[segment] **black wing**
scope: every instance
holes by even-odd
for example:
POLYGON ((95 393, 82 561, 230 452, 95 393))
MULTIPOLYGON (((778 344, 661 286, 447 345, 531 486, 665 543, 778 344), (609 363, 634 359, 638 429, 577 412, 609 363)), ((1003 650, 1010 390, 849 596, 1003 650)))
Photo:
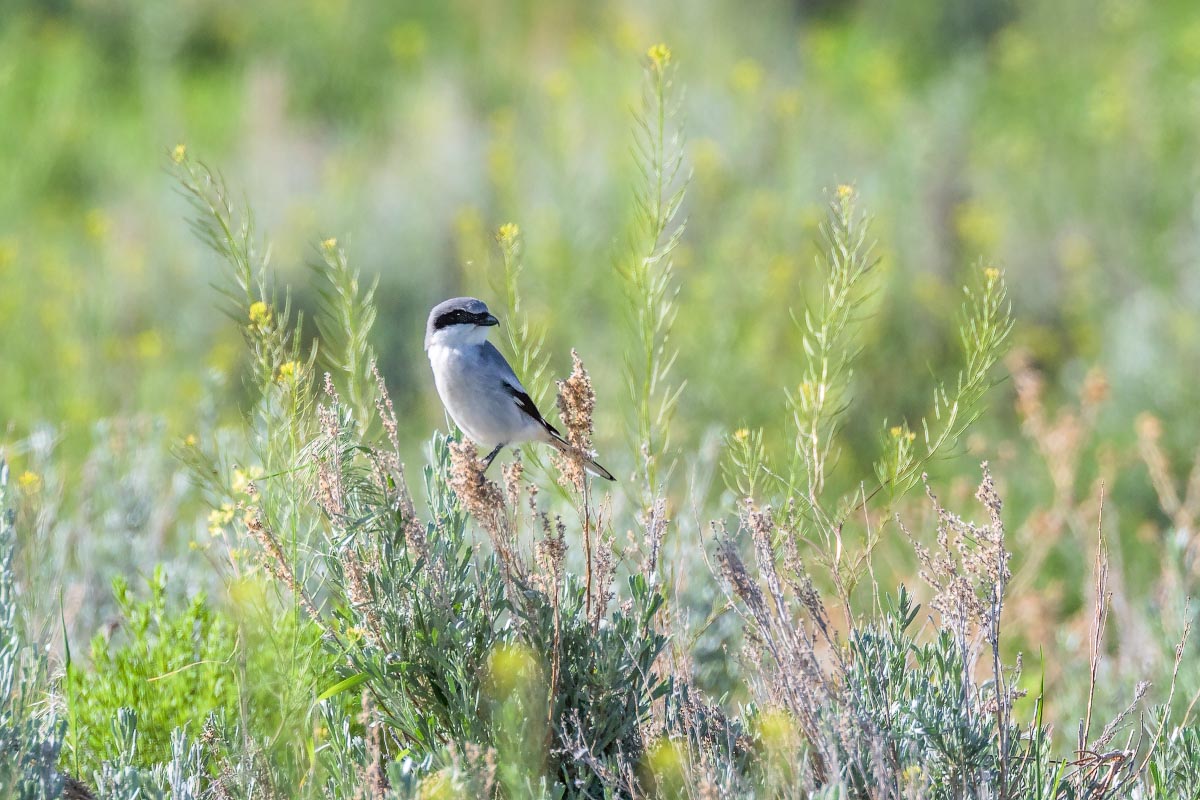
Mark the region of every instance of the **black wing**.
POLYGON ((516 404, 523 412, 535 420, 555 436, 561 438, 557 429, 544 419, 531 398, 521 387, 513 385, 505 380, 503 384, 505 390, 513 397, 516 404))

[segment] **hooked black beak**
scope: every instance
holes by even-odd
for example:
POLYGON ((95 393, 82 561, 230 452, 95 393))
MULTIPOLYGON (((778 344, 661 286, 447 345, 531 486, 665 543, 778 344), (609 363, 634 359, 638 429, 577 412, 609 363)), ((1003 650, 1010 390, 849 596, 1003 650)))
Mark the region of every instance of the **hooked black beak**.
POLYGON ((499 324, 499 320, 492 314, 488 313, 477 323, 481 326, 496 326, 499 324))

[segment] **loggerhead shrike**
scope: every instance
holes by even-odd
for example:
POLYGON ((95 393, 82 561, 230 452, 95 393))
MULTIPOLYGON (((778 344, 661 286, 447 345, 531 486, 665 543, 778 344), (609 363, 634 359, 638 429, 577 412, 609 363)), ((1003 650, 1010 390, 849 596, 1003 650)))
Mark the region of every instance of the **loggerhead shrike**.
MULTIPOLYGON (((503 356, 487 339, 488 328, 500 324, 482 301, 467 296, 446 300, 433 308, 427 322, 425 346, 433 371, 436 388, 446 410, 461 430, 478 445, 492 448, 485 461, 485 470, 503 447, 527 442, 544 442, 563 452, 570 452, 570 447, 556 429, 544 419, 503 356)), ((611 481, 615 479, 609 471, 585 455, 585 468, 589 473, 611 481)))

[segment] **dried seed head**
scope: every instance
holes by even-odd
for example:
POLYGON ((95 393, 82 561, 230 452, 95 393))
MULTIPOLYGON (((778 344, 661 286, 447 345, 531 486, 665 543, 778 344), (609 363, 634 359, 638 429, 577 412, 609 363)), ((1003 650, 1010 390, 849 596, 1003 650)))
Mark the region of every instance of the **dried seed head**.
POLYGON ((1086 375, 1080 393, 1081 406, 1086 410, 1091 410, 1101 405, 1108 399, 1110 392, 1110 384, 1103 370, 1093 367, 1086 375))
POLYGON ((616 562, 611 535, 606 537, 601 537, 595 554, 594 575, 594 584, 596 591, 595 602, 595 625, 602 618, 612 596, 612 583, 616 569, 616 562))
MULTIPOLYGON (((335 400, 328 404, 319 404, 317 408, 317 419, 321 437, 320 447, 315 450, 313 455, 317 468, 317 501, 323 511, 333 520, 345 516, 345 494, 343 486, 340 453, 339 448, 342 431, 335 400)), ((327 373, 326 380, 327 391, 332 391, 332 384, 327 373)))
POLYGON ((523 475, 523 465, 519 451, 513 460, 503 466, 502 471, 505 497, 509 507, 515 510, 519 505, 521 489, 521 482, 523 475))
POLYGON ((648 554, 644 570, 649 577, 656 574, 662 546, 668 522, 665 497, 657 496, 642 521, 645 532, 645 543, 648 554))
POLYGON ((504 513, 504 497, 498 485, 485 476, 483 462, 478 458, 475 446, 468 442, 450 442, 449 447, 451 459, 450 486, 468 512, 483 524, 498 512, 504 513))
POLYGON ((976 496, 989 513, 989 524, 981 526, 968 522, 942 506, 926 481, 926 492, 933 505, 938 527, 936 552, 932 552, 915 541, 903 524, 900 528, 909 536, 921 566, 919 576, 936 591, 931 606, 940 612, 947 626, 961 636, 967 636, 974 625, 991 630, 998 628, 997 602, 1011 576, 1009 569, 1010 554, 1005 547, 1003 523, 1001 517, 1002 504, 986 462, 982 465, 983 477, 976 496))
POLYGON ((377 392, 375 402, 377 411, 394 453, 399 453, 398 428, 398 423, 393 404, 382 375, 378 369, 376 361, 372 361, 370 369, 375 379, 377 392))
POLYGON ((556 517, 554 525, 550 525, 549 518, 544 514, 540 514, 544 536, 535 546, 535 558, 540 571, 534 576, 535 585, 549 596, 556 597, 564 574, 567 549, 565 538, 565 527, 561 519, 556 517))
POLYGON ((737 596, 756 614, 761 613, 765 607, 764 599, 760 588, 749 574, 732 539, 726 538, 719 543, 717 550, 717 556, 723 577, 728 580, 737 596))
POLYGON ((565 430, 565 438, 573 453, 561 453, 553 459, 560 472, 560 484, 582 492, 585 477, 583 465, 585 456, 591 453, 595 397, 590 378, 576 351, 572 350, 573 369, 567 380, 557 382, 558 389, 557 404, 565 430))
POLYGON ((503 493, 498 485, 486 477, 483 463, 478 457, 475 446, 468 442, 450 442, 449 447, 451 466, 449 480, 451 488, 462 504, 488 535, 508 579, 524 579, 523 565, 518 557, 515 536, 511 526, 503 493))
POLYGON ((322 619, 315 606, 298 580, 291 565, 274 535, 263 520, 260 509, 252 507, 243 514, 243 521, 249 533, 259 544, 261 548, 260 560, 263 566, 275 579, 287 586, 297 598, 312 620, 320 625, 322 619))
POLYGON ((360 615, 363 623, 362 628, 368 641, 377 647, 381 644, 381 632, 383 627, 373 595, 370 589, 369 576, 374 567, 365 564, 360 553, 348 545, 340 551, 339 555, 346 581, 346 592, 352 608, 360 615))
POLYGON ((573 453, 559 453, 553 456, 552 460, 558 470, 558 483, 566 489, 581 493, 585 485, 585 471, 582 465, 582 461, 573 453))
POLYGON ((567 441, 575 448, 586 451, 590 448, 593 429, 593 414, 595 406, 595 397, 590 378, 577 352, 572 350, 573 369, 570 376, 564 381, 558 381, 558 406, 566 431, 567 441))
POLYGON ((367 764, 354 795, 355 800, 382 800, 386 797, 389 785, 385 772, 382 728, 374 708, 369 691, 364 690, 362 694, 362 712, 359 719, 366 733, 365 742, 367 764))

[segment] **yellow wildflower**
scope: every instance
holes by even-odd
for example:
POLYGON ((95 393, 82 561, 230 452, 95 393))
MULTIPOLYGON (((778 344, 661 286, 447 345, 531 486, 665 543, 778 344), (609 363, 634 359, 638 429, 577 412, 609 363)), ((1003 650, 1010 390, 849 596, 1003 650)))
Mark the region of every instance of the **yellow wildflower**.
POLYGON ((88 236, 96 240, 100 240, 106 237, 110 229, 111 225, 110 221, 106 214, 100 209, 94 209, 86 213, 84 223, 88 236))
POLYGON ((1067 234, 1060 242, 1057 248, 1058 258, 1065 268, 1072 270, 1082 270, 1095 262, 1095 255, 1092 243, 1086 236, 1078 232, 1073 232, 1067 234))
POLYGON ((994 267, 989 267, 984 270, 985 277, 988 282, 995 282, 999 277, 1000 273, 998 269, 994 267))
POLYGON ((153 329, 148 329, 138 334, 135 339, 135 346, 138 356, 144 360, 148 360, 156 358, 162 354, 163 348, 163 343, 161 334, 157 331, 153 329))
POLYGON ((424 28, 418 22, 410 21, 395 26, 388 35, 388 47, 393 57, 399 62, 414 62, 418 60, 426 53, 428 45, 428 37, 424 28))
POLYGON ((687 779, 687 764, 685 755, 681 745, 667 739, 663 739, 648 749, 644 757, 644 762, 662 796, 684 796, 686 791, 685 786, 687 779))
POLYGON ((801 105, 801 97, 799 92, 794 89, 789 89, 781 92, 776 96, 774 103, 774 110, 776 115, 782 118, 791 118, 796 116, 799 112, 801 105))
POLYGON ((209 530, 210 534, 217 536, 223 535, 225 527, 232 521, 234 514, 234 509, 231 504, 225 503, 218 509, 213 509, 208 516, 209 530))
POLYGON ((544 89, 549 96, 556 99, 560 99, 564 97, 569 93, 571 86, 571 81, 569 75, 562 70, 554 70, 545 79, 543 85, 544 89))
POLYGON ((175 146, 171 155, 173 162, 180 165, 186 158, 186 145, 181 143, 175 146))
POLYGON ((489 654, 487 661, 487 679, 485 689, 493 699, 500 700, 537 685, 540 674, 538 659, 534 651, 527 647, 515 644, 497 646, 489 654))
POLYGON ((779 754, 790 751, 795 747, 798 737, 797 729, 791 717, 785 710, 769 710, 760 715, 756 721, 758 734, 765 747, 774 754, 779 754))
POLYGON ((417 791, 417 800, 453 800, 462 796, 463 787, 460 781, 456 779, 452 768, 446 767, 427 776, 420 781, 417 791))
POLYGON ((25 491, 34 492, 40 489, 42 481, 39 475, 33 471, 26 470, 17 479, 18 486, 25 491))
POLYGON ((190 447, 196 447, 198 443, 197 435, 193 434, 189 434, 185 437, 184 442, 185 446, 190 447))
POLYGON ((289 361, 279 365, 277 381, 282 382, 287 382, 292 380, 295 376, 300 366, 294 361, 289 361))
POLYGON ((647 51, 647 56, 654 67, 661 70, 666 67, 670 63, 672 55, 670 50, 665 43, 659 43, 650 47, 647 51))
POLYGON ((724 160, 720 145, 714 140, 709 138, 698 138, 691 141, 691 155, 690 160, 699 175, 710 176, 717 174, 722 168, 724 160))
POLYGON ((272 316, 270 308, 264 301, 256 301, 249 307, 249 318, 252 326, 260 329, 265 327, 270 323, 272 316))
POLYGON ((745 94, 752 94, 756 92, 763 82, 764 72, 761 66, 755 60, 747 58, 738 61, 733 67, 730 80, 734 89, 745 94))
POLYGON ((261 477, 262 471, 258 468, 252 468, 244 470, 238 467, 234 467, 233 471, 231 488, 235 494, 248 494, 251 485, 253 481, 261 477))
POLYGON ((898 438, 903 434, 903 429, 899 426, 892 426, 889 432, 892 438, 898 438))
POLYGON ((1010 72, 1020 72, 1029 68, 1037 54, 1037 47, 1030 37, 1021 32, 1015 25, 1002 30, 995 40, 995 47, 997 54, 997 60, 1001 69, 1010 72))
POLYGON ((331 252, 337 248, 338 242, 336 238, 330 237, 321 242, 321 246, 324 251, 331 252))
POLYGON ((842 184, 837 187, 836 192, 838 198, 844 200, 852 198, 854 194, 854 190, 853 186, 846 184, 842 184))
POLYGON ((496 237, 498 242, 502 245, 511 245, 517 238, 520 234, 520 227, 515 223, 510 222, 501 225, 497 231, 496 237))
POLYGON ((0 268, 7 266, 15 261, 19 252, 15 238, 6 238, 0 241, 0 268))
POLYGON ((954 210, 954 221, 957 233, 969 249, 982 252, 993 251, 1003 234, 1003 218, 987 205, 974 200, 967 200, 954 210))
POLYGON ((745 442, 749 434, 748 429, 744 428, 740 428, 733 433, 733 437, 736 441, 741 442, 745 442))
POLYGON ((508 185, 515 182, 516 163, 513 148, 504 142, 497 140, 490 147, 487 156, 487 163, 488 173, 492 180, 501 185, 508 185))

